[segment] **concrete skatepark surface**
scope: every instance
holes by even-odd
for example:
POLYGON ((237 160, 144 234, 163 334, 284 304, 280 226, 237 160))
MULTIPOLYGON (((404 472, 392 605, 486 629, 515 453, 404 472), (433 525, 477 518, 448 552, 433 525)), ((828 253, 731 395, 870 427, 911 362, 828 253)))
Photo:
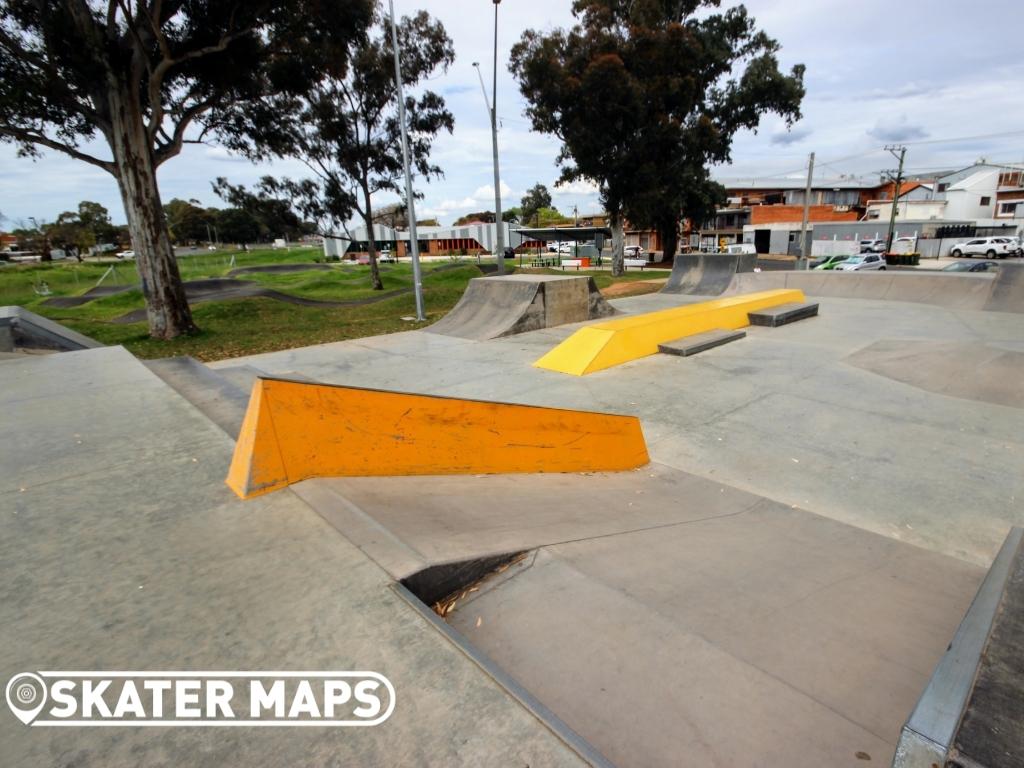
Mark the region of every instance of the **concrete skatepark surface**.
MULTIPOLYGON (((0 363, 5 440, 25 448, 4 458, 0 671, 6 676, 30 668, 379 669, 395 683, 399 705, 385 725, 341 734, 313 729, 88 729, 27 729, 9 717, 0 720, 0 742, 16 764, 134 765, 138 764, 257 765, 301 764, 571 765, 585 760, 557 730, 471 659, 467 647, 483 653, 616 765, 842 765, 887 764, 901 725, 960 620, 1008 527, 1024 519, 1024 408, 899 379, 891 361, 907 341, 953 346, 973 366, 968 349, 984 349, 985 361, 1024 350, 1024 314, 874 298, 816 298, 820 316, 780 328, 748 328, 747 337, 689 358, 655 355, 579 379, 536 369, 529 364, 581 326, 572 324, 483 341, 417 331, 297 349, 210 364, 163 363, 161 378, 118 347, 0 363), (638 415, 654 464, 616 474, 320 479, 242 503, 222 483, 249 386, 260 373, 332 383, 638 415), (433 565, 526 549, 529 555, 458 604, 448 620, 462 638, 450 639, 393 591, 394 581, 433 565)), ((655 294, 612 302, 623 313, 649 312, 695 300, 687 295, 655 294)), ((935 361, 944 347, 923 350, 935 361)))
POLYGON ((0 586, 0 673, 6 679, 27 669, 280 670, 375 669, 397 682, 397 712, 379 728, 320 728, 27 728, 5 711, 0 721, 1 763, 12 766, 136 766, 427 765, 580 765, 580 758, 391 590, 391 579, 290 491, 243 503, 222 482, 234 441, 123 349, 109 348, 0 363, 4 384, 2 437, 7 446, 31 436, 32 451, 5 452, 0 492, 2 582, 0 586))

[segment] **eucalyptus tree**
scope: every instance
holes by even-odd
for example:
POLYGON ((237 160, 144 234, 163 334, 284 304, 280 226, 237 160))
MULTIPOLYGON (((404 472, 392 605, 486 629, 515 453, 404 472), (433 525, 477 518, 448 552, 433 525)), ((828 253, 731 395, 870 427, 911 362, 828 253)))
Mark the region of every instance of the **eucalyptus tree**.
POLYGON ((674 204, 685 196, 683 188, 699 169, 729 160, 734 135, 741 129, 756 129, 764 113, 776 113, 790 123, 800 118, 804 67, 796 64, 787 74, 780 71, 778 43, 760 30, 742 5, 720 10, 720 0, 577 0, 572 4, 576 23, 569 29, 549 32, 527 31, 512 51, 511 66, 528 105, 527 113, 535 130, 558 137, 563 144, 557 159, 562 168, 561 182, 587 178, 597 183, 612 231, 614 275, 623 271, 623 223, 631 208, 646 213, 646 201, 657 195, 674 204))
POLYGON ((325 75, 342 76, 351 44, 361 38, 372 14, 370 0, 0 0, 0 140, 16 143, 22 155, 33 156, 50 149, 107 171, 116 179, 123 201, 146 303, 151 336, 169 338, 195 330, 175 259, 157 184, 157 168, 180 153, 186 144, 217 140, 227 147, 253 155, 267 154, 287 139, 292 130, 296 102, 325 75))

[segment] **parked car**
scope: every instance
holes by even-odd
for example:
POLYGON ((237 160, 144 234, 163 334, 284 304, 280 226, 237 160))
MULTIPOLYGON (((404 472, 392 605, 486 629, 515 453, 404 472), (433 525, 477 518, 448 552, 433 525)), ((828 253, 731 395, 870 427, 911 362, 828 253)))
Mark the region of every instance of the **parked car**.
POLYGON ((134 250, 126 250, 115 253, 116 258, 120 259, 124 259, 131 260, 135 258, 135 254, 134 250))
POLYGON ((576 246, 576 242, 562 242, 558 244, 558 254, 573 254, 576 246))
POLYGON ((944 267, 942 271, 957 272, 983 272, 993 270, 999 268, 996 262, 987 260, 978 262, 962 262, 954 263, 944 267))
POLYGON ((624 254, 626 258, 644 258, 645 249, 639 245, 630 245, 624 247, 624 254))
POLYGON ((733 255, 738 255, 742 254, 755 255, 757 254, 756 248, 753 243, 739 243, 735 244, 727 245, 725 249, 725 253, 733 255))
POLYGON ((1020 245, 1016 238, 1002 237, 976 238, 953 246, 950 253, 953 257, 960 257, 980 255, 990 258, 1005 258, 1018 255, 1020 249, 1020 245))
POLYGON ((827 256, 823 259, 814 263, 813 269, 820 270, 833 270, 840 264, 850 258, 850 256, 846 254, 838 254, 836 255, 827 256))
POLYGON ((870 253, 866 253, 856 256, 852 256, 835 266, 835 270, 848 271, 886 270, 886 260, 883 254, 870 253))
POLYGON ((882 253, 885 249, 886 241, 881 239, 865 239, 860 241, 860 253, 882 253))
POLYGON ((396 259, 390 249, 385 248, 380 252, 378 257, 378 261, 382 263, 396 263, 396 259))

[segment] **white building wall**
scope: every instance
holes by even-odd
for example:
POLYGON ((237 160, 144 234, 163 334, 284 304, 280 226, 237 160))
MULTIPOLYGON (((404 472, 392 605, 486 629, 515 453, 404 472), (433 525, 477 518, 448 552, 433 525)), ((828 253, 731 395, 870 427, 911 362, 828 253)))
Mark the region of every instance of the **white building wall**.
POLYGON ((996 208, 995 204, 999 173, 999 168, 981 170, 949 187, 945 192, 947 220, 965 219, 970 220, 994 217, 996 208))
MULTIPOLYGON (((953 218, 947 214, 947 200, 905 200, 901 199, 897 206, 896 220, 937 220, 953 218)), ((883 221, 888 222, 891 214, 892 204, 891 200, 871 202, 866 206, 865 220, 872 221, 883 221)))

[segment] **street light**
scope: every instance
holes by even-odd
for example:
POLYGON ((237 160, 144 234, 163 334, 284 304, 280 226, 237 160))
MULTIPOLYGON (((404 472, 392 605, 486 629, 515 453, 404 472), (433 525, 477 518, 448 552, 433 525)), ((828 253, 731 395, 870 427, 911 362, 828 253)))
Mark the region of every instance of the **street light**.
MULTIPOLYGON (((418 238, 409 156, 406 121, 397 32, 394 13, 393 0, 389 0, 389 5, 394 56, 397 95, 406 190, 407 211, 410 239, 410 252, 413 270, 414 292, 417 321, 425 321, 422 292, 422 281, 419 261, 418 238)), ((370 238, 374 237, 371 225, 370 238)))
POLYGON ((478 61, 473 63, 477 70, 485 100, 490 114, 492 139, 495 203, 495 214, 497 269, 498 274, 504 274, 504 236, 501 205, 497 129, 496 108, 497 55, 498 33, 498 6, 501 0, 492 0, 495 8, 494 25, 493 72, 492 95, 489 104, 478 61))

